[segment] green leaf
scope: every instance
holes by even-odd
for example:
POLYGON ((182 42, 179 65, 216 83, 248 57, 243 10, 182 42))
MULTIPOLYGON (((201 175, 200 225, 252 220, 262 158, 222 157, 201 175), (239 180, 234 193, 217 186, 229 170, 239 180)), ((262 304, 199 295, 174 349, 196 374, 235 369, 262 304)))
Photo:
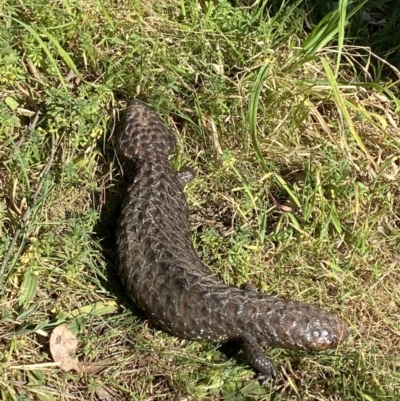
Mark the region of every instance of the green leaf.
POLYGON ((78 308, 70 312, 70 317, 76 317, 84 315, 100 316, 113 313, 118 309, 117 304, 114 300, 109 302, 98 302, 78 308))
POLYGON ((25 320, 37 310, 38 306, 36 303, 35 305, 33 305, 27 309, 22 311, 17 318, 17 321, 22 322, 25 320))
POLYGON ((38 284, 38 278, 36 274, 31 270, 29 269, 25 272, 23 281, 20 288, 19 297, 19 306, 26 307, 35 297, 37 292, 38 284))
POLYGON ((5 100, 5 102, 10 109, 14 111, 15 110, 19 107, 19 103, 14 99, 11 97, 6 97, 5 100))
POLYGON ((34 324, 30 324, 23 327, 19 330, 16 333, 17 336, 23 336, 28 334, 37 332, 39 330, 43 330, 45 331, 49 329, 50 325, 49 319, 44 321, 39 323, 35 325, 34 324))

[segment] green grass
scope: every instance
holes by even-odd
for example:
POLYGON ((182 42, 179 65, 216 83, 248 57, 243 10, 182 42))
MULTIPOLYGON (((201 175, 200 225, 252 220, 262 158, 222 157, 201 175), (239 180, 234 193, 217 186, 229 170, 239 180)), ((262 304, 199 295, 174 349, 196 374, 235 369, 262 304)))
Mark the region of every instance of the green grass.
MULTIPOLYGON (((354 26, 360 23, 360 11, 346 10, 346 1, 304 31, 304 11, 310 5, 302 1, 272 8, 264 0, 240 8, 241 2, 172 0, 168 1, 20 2, 9 0, 0 4, 0 247, 1 275, 0 298, 0 400, 95 400, 106 390, 111 400, 324 400, 399 400, 400 310, 400 205, 399 70, 362 47, 354 46, 354 26), (195 246, 212 271, 228 284, 237 286, 248 281, 266 293, 324 306, 342 317, 351 326, 352 338, 336 350, 312 354, 275 349, 266 351, 278 366, 279 379, 263 388, 254 379, 254 373, 233 347, 185 341, 158 330, 129 303, 113 271, 112 231, 125 184, 113 147, 119 112, 133 96, 149 102, 178 137, 179 148, 171 163, 177 168, 188 164, 198 175, 186 188, 195 246), (69 322, 79 341, 78 357, 90 365, 98 361, 107 365, 103 370, 89 374, 62 371, 52 362, 48 340, 54 327, 69 322)), ((390 43, 390 30, 383 28, 372 37, 381 44, 390 43)))

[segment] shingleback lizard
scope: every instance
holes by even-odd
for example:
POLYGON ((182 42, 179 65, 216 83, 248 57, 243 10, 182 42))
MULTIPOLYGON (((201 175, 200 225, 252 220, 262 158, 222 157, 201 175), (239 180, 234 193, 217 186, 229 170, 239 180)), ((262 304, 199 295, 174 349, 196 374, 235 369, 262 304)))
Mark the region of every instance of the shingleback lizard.
POLYGON ((249 288, 240 289, 226 285, 210 273, 209 268, 204 265, 192 245, 188 206, 183 191, 184 177, 172 169, 167 158, 174 151, 176 144, 175 138, 155 112, 137 99, 129 103, 126 113, 125 125, 117 143, 117 153, 133 165, 134 172, 123 201, 117 229, 117 254, 119 275, 130 297, 158 326, 174 335, 187 339, 222 343, 230 341, 239 342, 245 355, 252 367, 262 375, 265 381, 276 376, 276 370, 271 361, 265 356, 260 344, 269 346, 303 350, 323 350, 333 347, 349 337, 349 329, 343 321, 328 311, 302 302, 281 299, 254 291, 249 288))

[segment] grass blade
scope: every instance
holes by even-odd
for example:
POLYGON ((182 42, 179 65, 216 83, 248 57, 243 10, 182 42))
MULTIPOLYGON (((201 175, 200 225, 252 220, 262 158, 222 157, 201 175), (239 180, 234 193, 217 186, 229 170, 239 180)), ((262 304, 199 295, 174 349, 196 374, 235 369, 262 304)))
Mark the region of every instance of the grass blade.
POLYGON ((373 165, 375 165, 374 159, 371 156, 365 146, 361 138, 356 130, 349 114, 345 105, 344 100, 341 94, 336 80, 331 70, 327 60, 325 58, 321 58, 322 63, 328 80, 331 87, 333 96, 335 100, 337 106, 341 114, 355 141, 366 156, 373 165))
POLYGON ((75 76, 81 77, 81 75, 78 69, 70 56, 62 47, 59 43, 57 39, 44 28, 42 26, 41 31, 44 35, 48 37, 57 49, 58 53, 63 59, 68 67, 77 75, 75 76))
POLYGON ((270 68, 270 64, 268 64, 261 67, 258 72, 251 94, 248 113, 250 133, 253 146, 255 150, 258 159, 263 166, 266 165, 260 149, 259 144, 257 137, 257 116, 259 99, 263 84, 266 76, 270 68))

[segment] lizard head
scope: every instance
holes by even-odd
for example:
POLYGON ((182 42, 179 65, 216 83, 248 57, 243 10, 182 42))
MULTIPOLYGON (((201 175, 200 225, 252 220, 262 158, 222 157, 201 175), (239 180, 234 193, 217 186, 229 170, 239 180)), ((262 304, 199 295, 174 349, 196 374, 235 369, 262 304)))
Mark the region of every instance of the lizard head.
POLYGON ((253 304, 248 308, 243 308, 247 311, 244 329, 254 333, 261 343, 263 342, 270 346, 275 346, 284 348, 306 350, 313 350, 317 351, 332 348, 344 341, 349 337, 350 332, 347 326, 340 318, 324 309, 318 308, 306 303, 294 301, 286 301, 276 298, 271 297, 266 299, 263 295, 258 295, 258 299, 259 303, 253 304))
POLYGON ((275 331, 271 337, 272 342, 287 348, 318 351, 328 349, 336 346, 347 339, 349 336, 350 332, 347 326, 343 321, 333 314, 323 309, 315 307, 311 305, 298 302, 289 301, 284 308, 277 313, 268 322, 275 327, 275 331))

